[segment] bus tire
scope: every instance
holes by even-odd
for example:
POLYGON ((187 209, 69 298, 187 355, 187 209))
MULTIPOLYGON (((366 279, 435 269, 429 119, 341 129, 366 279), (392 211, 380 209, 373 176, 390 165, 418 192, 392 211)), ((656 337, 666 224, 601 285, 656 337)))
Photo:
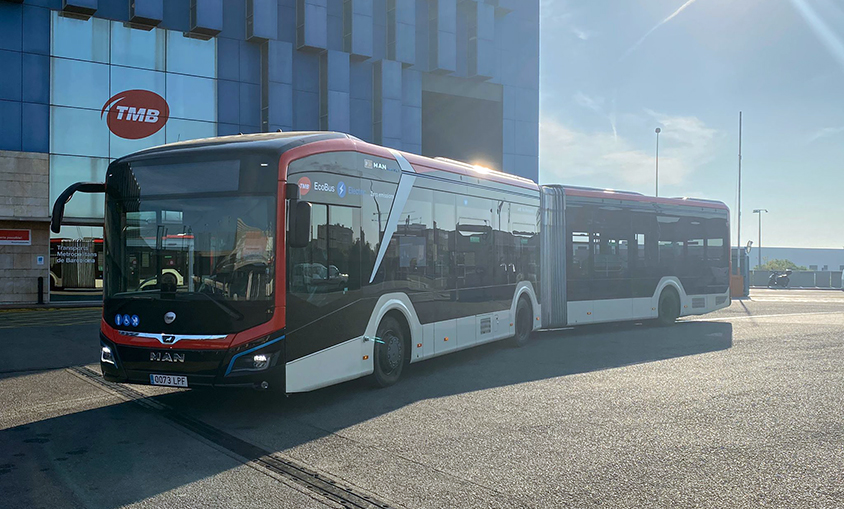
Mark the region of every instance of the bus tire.
POLYGON ((373 363, 374 367, 373 378, 379 387, 389 387, 398 381, 402 373, 408 353, 407 348, 408 341, 405 337, 405 330, 396 318, 388 315, 382 319, 377 330, 376 339, 373 355, 373 363))
POLYGON ((533 316, 532 308, 527 298, 521 297, 517 304, 515 318, 515 334, 512 340, 513 345, 517 347, 523 347, 531 340, 533 316))
POLYGON ((680 316, 680 303, 679 296, 674 288, 665 288, 660 295, 658 305, 658 316, 657 321, 660 326, 667 326, 675 323, 676 319, 680 316))

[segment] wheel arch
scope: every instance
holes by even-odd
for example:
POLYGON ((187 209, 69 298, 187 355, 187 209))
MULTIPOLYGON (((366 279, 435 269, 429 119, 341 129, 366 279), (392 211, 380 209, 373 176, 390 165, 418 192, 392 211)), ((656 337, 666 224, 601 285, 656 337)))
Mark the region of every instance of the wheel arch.
MULTIPOLYGON (((422 327, 415 309, 408 296, 403 293, 397 292, 383 295, 378 299, 365 330, 365 337, 375 338, 379 325, 386 316, 394 316, 405 329, 407 346, 406 354, 411 361, 412 344, 423 336, 422 327)), ((374 349, 374 344, 371 340, 365 343, 370 360, 369 370, 371 374, 373 367, 371 361, 374 349)))
POLYGON ((660 297, 666 289, 672 290, 677 294, 679 305, 679 317, 684 315, 683 311, 689 303, 689 299, 684 289, 681 281, 675 276, 666 276, 661 279, 652 298, 652 305, 655 310, 658 309, 660 297))
POLYGON ((404 354, 404 360, 409 363, 411 359, 412 345, 412 338, 413 338, 408 318, 406 314, 398 307, 394 307, 387 311, 378 322, 379 326, 386 318, 391 317, 395 319, 399 324, 404 334, 405 349, 404 354))
POLYGON ((532 284, 526 280, 517 284, 516 290, 511 304, 510 315, 514 323, 515 321, 516 310, 520 299, 526 298, 531 307, 533 317, 532 320, 532 331, 540 328, 541 312, 541 308, 537 298, 535 290, 532 284))

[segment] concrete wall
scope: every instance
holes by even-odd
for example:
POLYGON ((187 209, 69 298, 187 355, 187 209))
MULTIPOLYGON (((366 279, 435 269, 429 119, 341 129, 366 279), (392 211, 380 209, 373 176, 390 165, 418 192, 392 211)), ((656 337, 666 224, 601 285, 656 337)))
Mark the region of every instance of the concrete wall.
POLYGON ((31 245, 0 246, 0 304, 7 303, 24 304, 37 302, 37 277, 44 277, 45 302, 49 300, 49 190, 49 160, 47 154, 0 151, 0 229, 31 229, 31 245), (37 256, 44 256, 44 265, 37 265, 37 256))
POLYGON ((32 244, 28 246, 0 246, 0 304, 33 304, 38 302, 38 277, 44 277, 44 301, 49 303, 49 288, 50 284, 49 267, 49 224, 44 222, 6 221, 0 221, 0 229, 12 228, 17 229, 31 229, 32 244), (44 265, 37 265, 37 256, 44 256, 44 265))
POLYGON ((47 154, 4 151, 0 151, 0 220, 28 220, 43 221, 49 218, 49 159, 47 154))

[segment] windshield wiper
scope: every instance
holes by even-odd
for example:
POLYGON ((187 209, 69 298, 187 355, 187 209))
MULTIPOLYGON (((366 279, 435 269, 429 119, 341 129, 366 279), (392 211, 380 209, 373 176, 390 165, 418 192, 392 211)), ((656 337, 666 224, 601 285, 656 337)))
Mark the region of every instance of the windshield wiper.
POLYGON ((110 298, 123 297, 130 297, 132 296, 149 294, 160 293, 160 289, 152 289, 148 290, 142 290, 122 292, 117 293, 113 294, 110 298))
MULTIPOLYGON (((245 316, 232 306, 223 300, 215 298, 208 294, 199 292, 186 292, 162 293, 160 289, 152 289, 150 290, 140 290, 132 292, 121 292, 113 295, 112 298, 121 297, 125 298, 139 296, 145 300, 152 300, 151 294, 167 295, 168 297, 177 298, 180 296, 201 296, 211 301, 232 318, 236 320, 242 320, 245 316)), ((119 305, 113 312, 116 312, 132 302, 132 300, 127 300, 119 305)))
POLYGON ((245 316, 232 306, 223 300, 212 297, 210 294, 198 292, 175 292, 176 297, 190 295, 190 296, 199 295, 211 301, 232 318, 236 320, 242 320, 245 316))

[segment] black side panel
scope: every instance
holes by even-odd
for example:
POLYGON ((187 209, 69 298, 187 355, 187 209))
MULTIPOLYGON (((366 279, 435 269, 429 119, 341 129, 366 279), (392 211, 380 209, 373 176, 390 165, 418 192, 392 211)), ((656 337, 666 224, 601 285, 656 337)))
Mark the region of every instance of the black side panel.
POLYGON ((290 164, 290 180, 308 188, 300 197, 312 203, 311 239, 306 248, 288 248, 287 289, 288 362, 362 335, 381 295, 392 293, 407 293, 422 324, 510 309, 517 284, 527 280, 540 293, 538 195, 508 192, 468 180, 454 181, 455 176, 418 174, 402 208, 398 222, 388 239, 385 234, 397 191, 399 169, 396 161, 358 154, 338 152, 311 156, 290 164), (382 242, 384 255, 372 277, 382 242))
POLYGON ((607 198, 566 197, 566 236, 565 241, 567 256, 567 301, 652 297, 662 277, 671 276, 678 277, 687 295, 725 293, 729 283, 729 227, 726 211, 712 208, 636 202, 607 198))

